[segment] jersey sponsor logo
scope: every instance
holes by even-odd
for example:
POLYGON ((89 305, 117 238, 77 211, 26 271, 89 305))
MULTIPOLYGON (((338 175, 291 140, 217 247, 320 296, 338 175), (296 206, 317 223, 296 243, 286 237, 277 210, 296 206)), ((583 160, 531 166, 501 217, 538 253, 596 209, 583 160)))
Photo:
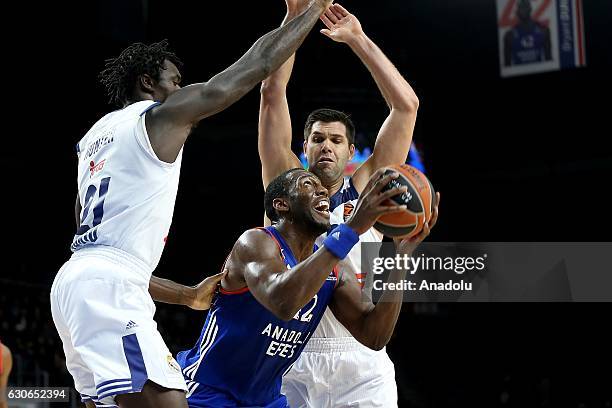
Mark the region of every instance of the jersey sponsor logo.
POLYGON ((354 205, 351 203, 346 203, 344 204, 343 213, 344 221, 346 222, 352 213, 354 209, 354 205))
POLYGON ((93 142, 87 145, 86 152, 84 159, 88 159, 102 149, 102 148, 111 144, 114 140, 113 132, 108 132, 93 142))
POLYGON ((91 179, 94 175, 103 170, 104 166, 106 162, 106 159, 102 160, 96 164, 93 160, 90 163, 89 169, 90 173, 90 177, 91 179))
POLYGON ((304 342, 301 340, 303 333, 300 331, 293 330, 269 323, 261 333, 261 335, 264 335, 272 339, 269 344, 266 351, 266 355, 273 357, 276 356, 289 359, 295 355, 295 349, 304 342))

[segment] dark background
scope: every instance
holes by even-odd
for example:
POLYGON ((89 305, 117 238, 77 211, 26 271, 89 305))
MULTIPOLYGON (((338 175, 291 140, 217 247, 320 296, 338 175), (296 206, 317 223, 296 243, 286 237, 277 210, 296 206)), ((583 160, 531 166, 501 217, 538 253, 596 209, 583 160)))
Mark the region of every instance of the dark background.
MULTIPOLYGON (((359 17, 367 34, 384 50, 414 88, 421 102, 414 139, 424 157, 428 176, 443 196, 440 220, 430 239, 440 241, 610 241, 612 200, 609 191, 612 162, 609 121, 612 62, 611 30, 612 4, 605 0, 584 0, 587 68, 505 79, 499 77, 496 13, 494 0, 347 0, 342 4, 359 17)), ((61 352, 48 312, 48 289, 57 270, 69 256, 69 244, 75 229, 73 210, 76 187, 75 144, 97 119, 111 109, 96 78, 106 59, 134 41, 150 42, 166 38, 184 63, 184 83, 204 81, 237 60, 257 38, 277 26, 285 14, 282 0, 243 2, 105 0, 71 3, 47 3, 6 13, 20 22, 6 36, 4 83, 10 104, 5 106, 5 128, 0 155, 3 189, 2 277, 0 281, 0 338, 32 364, 42 364, 57 385, 72 384, 62 371, 61 352)), ((610 341, 605 329, 610 326, 611 304, 468 304, 406 305, 388 351, 395 363, 402 407, 494 406, 610 407, 612 382, 610 341)), ((261 225, 263 195, 256 141, 259 96, 256 90, 224 112, 202 122, 186 144, 180 185, 171 233, 157 275, 192 284, 217 271, 236 238, 247 228, 261 225)), ((296 153, 301 150, 301 127, 308 113, 315 108, 330 107, 350 112, 358 128, 358 147, 371 146, 386 115, 386 106, 366 68, 346 45, 333 43, 315 30, 300 49, 289 92, 296 153)), ((179 307, 159 305, 157 319, 173 353, 194 344, 205 316, 179 307)))

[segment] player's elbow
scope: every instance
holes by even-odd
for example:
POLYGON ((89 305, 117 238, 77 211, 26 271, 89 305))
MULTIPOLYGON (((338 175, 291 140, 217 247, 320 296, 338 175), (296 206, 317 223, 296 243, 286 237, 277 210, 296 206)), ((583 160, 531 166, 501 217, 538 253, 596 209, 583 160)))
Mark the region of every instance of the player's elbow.
POLYGON ((384 339, 378 336, 377 336, 373 338, 369 338, 364 341, 361 341, 363 345, 375 351, 379 351, 383 349, 387 344, 388 343, 388 339, 384 339))
POLYGON ((408 92, 403 95, 393 106, 392 108, 397 111, 413 113, 417 111, 419 107, 420 102, 418 98, 414 92, 408 92))
POLYGON ((390 336, 385 333, 380 333, 377 328, 363 326, 363 327, 358 330, 358 333, 353 332, 354 337, 362 344, 367 347, 373 350, 378 351, 384 348, 387 344, 390 338, 390 336))
POLYGON ((286 87, 279 84, 274 81, 268 79, 264 81, 263 80, 260 90, 262 101, 265 104, 273 104, 285 97, 286 87))
POLYGON ((290 322, 299 310, 299 308, 293 307, 289 306, 291 305, 286 305, 280 304, 275 308, 274 312, 275 316, 280 319, 286 322, 290 322))

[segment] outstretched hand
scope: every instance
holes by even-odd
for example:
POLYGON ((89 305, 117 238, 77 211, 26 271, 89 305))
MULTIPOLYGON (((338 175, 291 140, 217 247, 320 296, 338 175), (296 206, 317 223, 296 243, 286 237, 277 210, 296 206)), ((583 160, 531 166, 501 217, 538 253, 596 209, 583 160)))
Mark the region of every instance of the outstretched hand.
POLYGON ((435 198, 436 200, 432 214, 432 216, 429 221, 423 226, 423 230, 418 234, 410 238, 394 238, 397 253, 400 254, 412 255, 413 252, 424 239, 430 234, 431 230, 437 222, 439 212, 438 208, 440 200, 440 194, 438 191, 435 198))
POLYGON ((195 286, 195 297, 189 305, 189 307, 195 310, 207 310, 209 309, 217 289, 218 285, 227 273, 227 269, 222 272, 206 278, 199 284, 195 286))
POLYGON ((332 4, 320 18, 327 28, 320 31, 323 34, 337 42, 348 43, 364 33, 358 19, 339 4, 332 4))

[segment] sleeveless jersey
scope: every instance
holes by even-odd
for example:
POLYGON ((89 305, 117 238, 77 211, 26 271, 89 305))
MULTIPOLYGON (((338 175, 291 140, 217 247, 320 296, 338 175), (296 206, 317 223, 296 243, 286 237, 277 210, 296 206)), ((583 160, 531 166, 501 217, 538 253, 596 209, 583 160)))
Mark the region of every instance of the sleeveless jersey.
MULTIPOLYGON (((371 293, 373 276, 368 277, 361 269, 361 242, 381 242, 382 237, 372 228, 360 236, 360 242, 354 246, 345 259, 339 262, 337 268, 339 275, 346 273, 353 273, 361 284, 364 291, 371 293)), ((345 177, 343 187, 330 198, 330 222, 332 225, 331 229, 347 220, 356 206, 359 194, 354 186, 351 178, 345 177)), ((329 338, 352 337, 351 333, 338 321, 332 311, 328 308, 325 312, 318 327, 316 329, 312 336, 314 338, 329 338)), ((321 245, 327 234, 324 234, 317 239, 317 245, 321 245)))
POLYGON ((511 33, 512 37, 512 51, 511 55, 512 61, 512 65, 517 65, 526 64, 544 61, 545 59, 544 43, 545 39, 545 33, 542 27, 535 23, 532 27, 526 28, 522 26, 518 26, 512 29, 511 33))
POLYGON ((163 250, 172 219, 179 179, 182 149, 174 163, 166 163, 158 159, 151 146, 145 125, 145 113, 159 103, 151 101, 142 101, 130 105, 123 109, 109 113, 97 122, 77 144, 78 166, 78 189, 81 206, 80 225, 70 247, 73 252, 85 247, 103 245, 120 249, 142 260, 153 270, 157 266, 163 250))
MULTIPOLYGON (((191 406, 286 406, 277 402, 285 401, 280 392, 282 377, 295 361, 318 323, 331 298, 337 282, 337 275, 334 269, 313 299, 298 312, 291 321, 286 322, 280 319, 258 302, 247 288, 232 293, 221 289, 210 310, 198 341, 193 349, 177 353, 177 360, 182 368, 188 387, 187 397, 191 406)), ((285 241, 273 226, 264 229, 278 244, 281 257, 289 270, 298 263, 285 241)))

